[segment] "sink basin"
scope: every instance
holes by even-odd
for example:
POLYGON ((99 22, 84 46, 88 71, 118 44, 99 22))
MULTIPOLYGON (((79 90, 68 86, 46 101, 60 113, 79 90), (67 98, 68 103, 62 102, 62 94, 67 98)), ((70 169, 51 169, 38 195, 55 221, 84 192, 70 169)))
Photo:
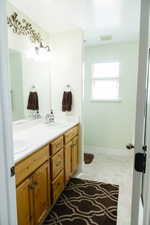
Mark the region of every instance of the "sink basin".
POLYGON ((16 125, 14 125, 14 131, 17 132, 24 132, 26 130, 36 130, 40 128, 49 128, 47 127, 56 128, 64 128, 68 126, 68 122, 64 121, 57 121, 53 123, 47 123, 43 120, 42 119, 38 120, 28 121, 23 121, 19 123, 16 123, 16 125))
POLYGON ((40 120, 21 120, 23 121, 18 121, 14 123, 13 128, 14 130, 19 132, 20 131, 24 130, 31 129, 34 127, 35 127, 40 124, 42 124, 42 121, 40 120))
POLYGON ((38 142, 42 142, 43 140, 47 140, 46 138, 48 135, 48 138, 55 136, 60 130, 60 129, 64 130, 63 129, 67 128, 69 123, 66 121, 57 121, 53 123, 45 123, 44 120, 38 120, 34 121, 24 121, 21 123, 16 124, 14 127, 14 153, 19 154, 20 154, 26 151, 37 144, 33 141, 36 137, 38 138, 38 142))
POLYGON ((55 127, 58 128, 56 127, 61 128, 68 126, 68 124, 64 122, 53 122, 55 123, 50 123, 49 126, 51 127, 55 127))

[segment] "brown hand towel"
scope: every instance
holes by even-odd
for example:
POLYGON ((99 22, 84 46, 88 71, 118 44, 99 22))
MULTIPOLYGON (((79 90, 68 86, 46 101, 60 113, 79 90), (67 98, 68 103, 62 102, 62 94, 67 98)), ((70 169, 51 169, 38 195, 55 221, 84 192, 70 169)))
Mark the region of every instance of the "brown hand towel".
POLYGON ((39 110, 38 96, 37 92, 30 92, 29 95, 27 109, 32 110, 39 110))
POLYGON ((62 105, 62 110, 63 112, 67 111, 71 111, 72 107, 72 92, 70 91, 66 92, 65 90, 63 94, 62 105))

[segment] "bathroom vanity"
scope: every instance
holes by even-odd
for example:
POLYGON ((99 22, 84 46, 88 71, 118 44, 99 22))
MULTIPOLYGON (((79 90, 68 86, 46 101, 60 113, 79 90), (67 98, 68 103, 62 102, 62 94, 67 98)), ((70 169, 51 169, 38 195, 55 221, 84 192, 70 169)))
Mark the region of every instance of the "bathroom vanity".
MULTIPOLYGON (((16 8, 18 4, 8 4, 8 23, 9 71, 10 91, 13 126, 13 136, 14 158, 15 164, 11 169, 11 175, 16 177, 17 209, 18 225, 38 225, 42 223, 48 213, 52 208, 72 176, 75 174, 79 166, 80 150, 79 119, 74 117, 81 117, 81 95, 82 91, 81 84, 81 61, 80 59, 81 51, 74 47, 72 48, 72 40, 74 40, 74 31, 68 39, 68 34, 65 38, 68 47, 65 50, 62 43, 58 49, 59 43, 59 39, 52 40, 47 29, 46 31, 36 23, 33 22, 29 15, 26 15, 16 8), (72 84, 73 97, 74 105, 73 109, 65 109, 66 112, 62 112, 62 105, 61 94, 69 83, 72 84), (63 63, 65 67, 64 73, 58 71, 62 78, 61 86, 54 87, 56 75, 52 76, 60 65, 60 51, 68 57, 75 60, 77 55, 79 59, 75 64, 69 61, 63 63), (56 116, 56 120, 52 119, 52 114, 50 119, 49 113, 52 108, 55 109, 56 116), (24 29, 30 29, 30 32, 24 32, 24 29), (53 68, 53 62, 56 62, 56 68, 53 68), (79 79, 75 80, 73 79, 78 76, 79 79), (51 47, 55 50, 50 52, 51 47), (72 74, 70 80, 70 70, 72 74), (57 116, 61 117, 57 121, 57 116), (33 101, 37 106, 32 104, 33 101)), ((76 30, 75 33, 75 43, 82 45, 82 34, 77 29, 77 43, 76 40, 76 30)))
MULTIPOLYGON (((19 148, 16 141, 16 152, 15 158, 16 162, 15 166, 16 176, 17 207, 18 217, 18 225, 37 225, 41 224, 43 220, 54 205, 60 195, 63 191, 65 186, 68 182, 70 178, 74 175, 78 168, 79 162, 79 123, 69 123, 65 127, 61 126, 52 127, 43 127, 41 131, 41 137, 44 130, 44 128, 48 135, 48 129, 51 134, 44 139, 42 144, 38 137, 33 140, 41 147, 36 149, 37 147, 29 146, 20 153, 19 148)), ((33 130, 29 128, 29 132, 33 132, 33 130)))

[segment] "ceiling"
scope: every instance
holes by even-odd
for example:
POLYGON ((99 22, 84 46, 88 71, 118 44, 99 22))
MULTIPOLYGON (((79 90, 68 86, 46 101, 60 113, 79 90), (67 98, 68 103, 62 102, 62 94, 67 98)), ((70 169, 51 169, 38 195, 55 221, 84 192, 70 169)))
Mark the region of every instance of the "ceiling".
POLYGON ((68 30, 76 28, 82 29, 84 33, 84 37, 87 45, 95 45, 104 43, 107 41, 101 41, 99 36, 112 35, 112 40, 106 42, 124 42, 137 40, 139 31, 140 0, 37 0, 9 0, 14 6, 29 16, 32 20, 38 24, 50 33, 62 32, 68 30))

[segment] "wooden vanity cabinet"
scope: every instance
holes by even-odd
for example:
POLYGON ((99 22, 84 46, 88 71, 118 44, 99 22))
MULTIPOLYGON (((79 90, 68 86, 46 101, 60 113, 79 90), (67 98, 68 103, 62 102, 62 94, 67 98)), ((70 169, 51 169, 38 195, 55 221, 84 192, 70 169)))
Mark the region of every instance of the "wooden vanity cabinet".
POLYGON ((78 166, 79 148, 79 126, 75 126, 75 127, 71 129, 67 132, 66 132, 64 137, 65 139, 65 184, 67 184, 72 175, 76 172, 78 166))
POLYGON ((36 151, 21 161, 17 163, 15 167, 16 171, 16 181, 17 207, 18 221, 18 225, 40 225, 50 209, 55 203, 64 189, 64 185, 68 183, 70 178, 76 171, 78 166, 79 148, 79 126, 77 125, 57 138, 53 141, 40 149, 36 151))
POLYGON ((17 186, 16 191, 17 203, 18 225, 39 225, 46 214, 50 206, 50 174, 49 151, 49 146, 45 146, 39 150, 26 158, 20 162, 16 165, 16 182, 17 186), (19 170, 22 173, 18 174, 19 170), (43 156, 42 158, 40 157, 43 156))
POLYGON ((28 178, 21 184, 17 187, 17 207, 18 221, 18 225, 36 225, 41 224, 42 218, 46 215, 48 210, 50 206, 50 179, 49 170, 50 172, 49 166, 49 162, 46 162, 39 168, 34 172, 32 176, 28 178))
POLYGON ((32 208, 33 197, 31 189, 32 184, 32 180, 29 178, 27 178, 22 184, 18 186, 16 191, 17 197, 17 207, 18 221, 18 225, 33 225, 33 210, 32 212, 33 206, 32 208))
POLYGON ((62 149, 64 145, 64 141, 63 136, 61 136, 55 139, 55 140, 50 143, 50 154, 51 156, 55 155, 58 151, 62 149))
POLYGON ((50 183, 49 166, 49 162, 46 162, 34 173, 32 178, 33 180, 33 187, 34 185, 33 192, 33 201, 34 219, 34 223, 35 225, 40 224, 47 212, 50 206, 50 183))
POLYGON ((67 144, 71 139, 72 141, 72 138, 76 136, 77 134, 78 136, 79 130, 79 125, 76 126, 72 128, 64 134, 65 138, 65 144, 67 144))
POLYGON ((53 180, 52 185, 52 195, 53 203, 57 202, 56 201, 59 197, 62 192, 63 192, 64 188, 64 171, 62 170, 60 174, 54 179, 56 180, 53 180))
POLYGON ((59 197, 62 192, 64 189, 64 139, 63 135, 51 142, 50 146, 51 160, 51 168, 52 188, 52 204, 54 204, 59 197))
POLYGON ((71 164, 72 156, 72 141, 71 141, 65 145, 65 184, 67 184, 71 177, 72 171, 72 162, 71 164))
POLYGON ((73 138, 72 143, 72 148, 71 155, 72 153, 71 157, 72 155, 71 162, 71 175, 72 175, 76 172, 78 165, 78 158, 79 150, 79 146, 78 142, 79 144, 79 140, 78 136, 77 136, 73 138))
POLYGON ((15 167, 16 175, 16 184, 19 185, 23 180, 29 176, 41 165, 46 161, 49 160, 49 145, 46 145, 37 151, 27 157, 23 160, 17 163, 15 167))
POLYGON ((54 180, 57 176, 64 168, 64 149, 61 149, 59 152, 52 157, 51 158, 51 172, 52 180, 54 180))

